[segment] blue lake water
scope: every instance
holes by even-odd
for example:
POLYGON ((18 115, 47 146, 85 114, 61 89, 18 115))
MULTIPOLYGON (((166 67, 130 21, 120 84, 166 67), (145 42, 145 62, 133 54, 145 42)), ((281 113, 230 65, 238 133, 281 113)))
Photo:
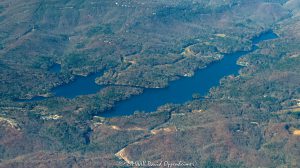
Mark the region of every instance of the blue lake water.
POLYGON ((252 43, 255 44, 259 44, 257 43, 267 40, 269 40, 274 39, 279 37, 271 30, 270 30, 268 31, 267 31, 261 34, 257 37, 255 37, 252 39, 252 43))
MULTIPOLYGON (((143 93, 123 101, 117 102, 114 108, 103 113, 102 117, 113 117, 133 114, 136 111, 141 111, 148 112, 155 111, 160 106, 169 103, 183 103, 192 99, 193 93, 198 93, 202 96, 206 95, 211 88, 218 85, 221 78, 230 75, 237 75, 240 68, 240 66, 236 64, 238 58, 251 52, 257 49, 256 44, 262 41, 278 38, 271 30, 267 32, 263 33, 259 36, 252 39, 253 47, 251 51, 242 51, 229 54, 225 54, 223 59, 215 62, 207 66, 206 68, 197 70, 193 77, 184 77, 178 80, 170 82, 169 86, 167 88, 155 89, 144 89, 143 93)), ((86 77, 80 76, 76 76, 74 80, 67 84, 56 87, 51 90, 51 93, 56 97, 74 98, 81 95, 95 94, 105 86, 98 85, 94 82, 96 78, 102 75, 103 72, 97 72, 86 77)), ((56 73, 60 73, 61 69, 60 64, 54 64, 49 70, 49 72, 56 73)), ((29 102, 43 100, 48 98, 37 96, 29 100, 16 100, 20 102, 29 102)))
POLYGON ((171 82, 167 88, 157 89, 145 89, 141 95, 134 96, 129 99, 116 103, 114 108, 102 114, 101 116, 106 117, 113 117, 133 114, 135 111, 139 111, 148 112, 154 111, 160 106, 169 103, 183 103, 191 100, 194 93, 200 93, 201 96, 206 95, 211 88, 219 85, 220 79, 226 76, 231 75, 237 75, 239 70, 241 67, 236 64, 238 58, 251 52, 255 51, 258 48, 254 45, 262 41, 278 38, 272 31, 268 31, 253 39, 252 38, 253 46, 252 51, 242 51, 229 54, 225 54, 223 59, 219 61, 212 63, 205 68, 197 70, 193 77, 185 77, 175 81, 171 82))
POLYGON ((103 72, 97 72, 86 77, 82 76, 76 76, 74 80, 67 84, 59 86, 53 89, 52 88, 52 93, 56 96, 60 97, 73 98, 74 98, 81 95, 85 95, 97 93, 99 91, 104 87, 95 83, 95 79, 100 76, 102 76, 103 72))
MULTIPOLYGON (((75 76, 74 80, 69 83, 58 86, 52 89, 51 92, 52 93, 54 97, 62 97, 69 98, 71 99, 76 97, 82 95, 94 94, 101 90, 104 86, 96 84, 95 79, 100 76, 102 76, 103 72, 102 71, 100 72, 94 73, 87 76, 75 76)), ((28 102, 39 101, 47 99, 47 97, 40 96, 36 96, 31 99, 18 99, 15 101, 22 102, 28 102)), ((49 68, 49 72, 54 73, 60 73, 62 67, 58 64, 54 64, 53 66, 49 68)))
MULTIPOLYGON (((54 95, 55 96, 59 97, 74 98, 78 96, 83 95, 93 94, 97 92, 103 88, 103 86, 99 85, 98 86, 95 82, 95 79, 103 74, 103 72, 98 72, 89 75, 85 77, 86 76, 76 76, 72 82, 53 88, 51 91, 54 95)), ((61 66, 58 64, 54 64, 49 70, 50 72, 55 73, 59 73, 61 70, 61 66)), ((46 99, 43 97, 36 97, 30 100, 36 99, 40 100, 42 99, 46 99)))

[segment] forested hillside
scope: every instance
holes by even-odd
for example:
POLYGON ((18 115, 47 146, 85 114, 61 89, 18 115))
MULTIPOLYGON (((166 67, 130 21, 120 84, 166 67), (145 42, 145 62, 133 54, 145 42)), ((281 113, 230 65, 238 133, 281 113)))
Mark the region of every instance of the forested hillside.
POLYGON ((0 5, 0 167, 6 168, 29 167, 131 167, 130 163, 137 161, 149 161, 156 163, 163 161, 193 163, 194 167, 299 167, 300 149, 299 143, 300 137, 300 68, 300 2, 295 0, 102 0, 1 0, 0 5), (110 118, 100 117, 119 102, 129 100, 132 96, 143 94, 145 89, 167 88, 172 81, 193 76, 198 69, 207 68, 211 63, 222 60, 225 55, 238 51, 250 51, 236 62, 242 66, 238 75, 225 76, 220 82, 220 86, 212 87, 207 95, 191 95, 191 100, 183 104, 165 104, 152 113, 137 112, 133 115, 110 118), (78 96, 74 98, 58 97, 53 92, 54 88, 72 83, 79 77, 84 77, 99 72, 104 72, 94 82, 104 87, 96 93, 78 96), (252 40, 268 30, 274 32, 278 38, 261 42, 256 45, 257 50, 251 52, 253 46, 252 40), (42 99, 38 101, 30 100, 38 97, 42 99), (59 70, 52 69, 59 65, 59 70))

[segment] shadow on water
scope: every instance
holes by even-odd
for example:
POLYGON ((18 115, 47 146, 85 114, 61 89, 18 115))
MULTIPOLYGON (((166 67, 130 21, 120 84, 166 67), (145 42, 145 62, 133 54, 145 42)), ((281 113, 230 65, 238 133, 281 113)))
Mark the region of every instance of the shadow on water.
POLYGON ((56 63, 49 68, 49 72, 56 73, 60 73, 61 71, 61 65, 56 63))
POLYGON ((240 66, 236 64, 238 58, 251 52, 255 51, 258 48, 254 45, 262 41, 267 40, 273 39, 277 38, 277 35, 271 31, 268 31, 252 39, 253 46, 251 51, 241 51, 229 54, 225 54, 223 59, 219 61, 215 62, 211 64, 206 68, 197 70, 193 77, 185 77, 181 79, 171 82, 167 88, 157 89, 145 89, 141 95, 134 96, 129 99, 116 103, 114 108, 102 114, 101 116, 106 117, 112 117, 128 115, 132 114, 136 111, 140 111, 149 112, 154 111, 160 106, 169 103, 183 103, 192 99, 192 93, 200 93, 200 95, 206 95, 211 88, 219 85, 220 79, 226 76, 231 75, 237 75, 240 68, 240 66))

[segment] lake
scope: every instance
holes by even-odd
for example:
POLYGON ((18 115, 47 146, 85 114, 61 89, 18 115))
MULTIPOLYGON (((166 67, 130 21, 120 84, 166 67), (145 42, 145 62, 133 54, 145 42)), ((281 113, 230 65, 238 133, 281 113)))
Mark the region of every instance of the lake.
POLYGON ((137 111, 149 112, 154 111, 160 106, 169 103, 183 103, 191 100, 194 93, 200 93, 201 96, 205 96, 209 91, 213 87, 219 85, 220 79, 226 76, 231 75, 237 75, 239 70, 242 67, 236 64, 236 62, 240 57, 256 50, 258 48, 254 45, 260 42, 266 40, 274 39, 278 37, 276 34, 271 31, 268 31, 252 39, 253 46, 251 51, 241 51, 229 54, 225 54, 223 59, 212 63, 205 68, 197 70, 194 76, 190 77, 185 77, 175 81, 170 82, 169 86, 167 88, 157 89, 145 89, 141 95, 134 96, 126 100, 116 103, 113 109, 107 111, 100 116, 107 117, 113 117, 126 115, 130 115, 137 111))
MULTIPOLYGON (((262 41, 267 40, 274 39, 278 37, 273 31, 268 31, 252 39, 253 46, 251 51, 241 51, 229 54, 224 54, 224 58, 222 60, 211 63, 205 68, 197 70, 193 77, 183 77, 178 80, 170 82, 169 86, 165 88, 153 89, 144 89, 144 93, 119 102, 110 110, 105 112, 100 116, 107 117, 112 117, 130 115, 137 111, 149 112, 154 111, 160 106, 169 103, 183 103, 192 100, 192 96, 194 93, 198 93, 202 96, 206 95, 212 87, 218 86, 221 78, 230 75, 237 75, 241 66, 236 64, 237 60, 242 56, 254 51, 257 49, 256 44, 262 41)), ((71 99, 81 95, 95 94, 105 86, 96 84, 95 79, 103 74, 103 72, 99 72, 86 76, 75 76, 74 80, 69 83, 53 88, 50 92, 56 97, 63 97, 71 99)), ((29 102, 43 100, 48 98, 37 96, 28 100, 22 99, 16 100, 19 102, 29 102)), ((55 64, 48 70, 52 73, 60 73, 61 69, 60 64, 55 64)))

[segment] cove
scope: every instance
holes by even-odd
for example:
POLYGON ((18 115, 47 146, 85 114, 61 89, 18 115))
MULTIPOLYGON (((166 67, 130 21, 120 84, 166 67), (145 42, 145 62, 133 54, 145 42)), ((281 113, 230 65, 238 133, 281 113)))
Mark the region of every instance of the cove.
POLYGON ((85 77, 86 76, 76 76, 74 80, 71 82, 70 83, 59 86, 52 89, 52 93, 57 97, 74 98, 81 95, 85 95, 92 94, 96 93, 104 87, 104 86, 96 84, 95 81, 96 78, 100 76, 102 76, 103 72, 98 72, 89 75, 85 77))
POLYGON ((101 116, 108 118, 133 114, 135 111, 148 112, 154 111, 160 106, 169 103, 183 103, 191 100, 194 93, 198 93, 202 96, 206 95, 211 88, 219 85, 220 79, 226 76, 231 75, 237 75, 239 70, 242 67, 236 64, 237 60, 242 56, 251 53, 257 49, 256 43, 257 44, 262 41, 267 40, 274 39, 278 37, 272 30, 265 32, 256 37, 252 39, 252 51, 241 51, 233 53, 228 54, 224 54, 224 58, 222 60, 211 63, 206 68, 197 70, 194 76, 190 77, 185 77, 175 81, 170 82, 169 86, 167 88, 157 89, 144 89, 144 92, 142 94, 135 96, 123 101, 117 102, 114 108, 103 113, 101 116))
MULTIPOLYGON (((101 71, 89 75, 87 76, 75 76, 74 80, 70 81, 69 83, 58 86, 51 89, 51 93, 54 95, 51 97, 62 97, 69 98, 71 99, 81 95, 85 95, 92 94, 96 93, 104 87, 104 86, 96 84, 95 81, 96 78, 103 75, 103 71, 101 71)), ((17 99, 14 101, 21 102, 31 102, 44 100, 48 98, 49 97, 38 96, 36 96, 30 99, 17 99)), ((49 72, 54 73, 60 73, 62 67, 58 64, 54 64, 51 68, 50 66, 49 72)))

